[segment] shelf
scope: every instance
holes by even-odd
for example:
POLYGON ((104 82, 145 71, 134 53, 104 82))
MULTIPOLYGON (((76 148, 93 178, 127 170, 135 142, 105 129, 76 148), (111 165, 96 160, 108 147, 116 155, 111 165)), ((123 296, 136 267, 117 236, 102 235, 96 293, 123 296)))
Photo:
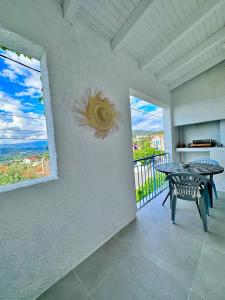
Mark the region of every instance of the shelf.
POLYGON ((225 148, 225 147, 203 147, 195 148, 191 148, 185 147, 187 148, 176 148, 176 152, 209 152, 213 151, 224 150, 225 148))

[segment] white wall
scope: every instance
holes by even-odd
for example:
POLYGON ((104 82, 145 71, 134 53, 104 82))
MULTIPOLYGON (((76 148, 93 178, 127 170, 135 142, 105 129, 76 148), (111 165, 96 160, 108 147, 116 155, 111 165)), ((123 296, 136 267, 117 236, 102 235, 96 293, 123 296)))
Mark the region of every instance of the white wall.
POLYGON ((46 1, 40 0, 9 0, 0 2, 0 25, 29 39, 46 48, 48 55, 49 76, 58 160, 59 180, 6 193, 0 195, 0 299, 31 299, 38 295, 73 268, 87 256, 135 217, 134 183, 132 161, 130 116, 129 105, 129 88, 133 88, 151 97, 169 104, 170 97, 166 89, 156 84, 155 79, 146 72, 139 70, 136 62, 121 52, 117 54, 112 53, 109 42, 105 41, 78 22, 72 26, 63 19, 59 1, 51 0, 46 1), (79 127, 75 124, 71 110, 74 100, 83 95, 86 87, 102 87, 107 95, 112 99, 124 117, 118 133, 102 141, 95 139, 92 132, 79 127))
MULTIPOLYGON (((222 62, 204 73, 173 90, 171 95, 174 121, 174 125, 187 125, 185 126, 181 126, 182 130, 180 130, 180 142, 186 144, 190 143, 193 139, 201 139, 210 138, 214 139, 219 143, 225 144, 225 81, 225 62, 222 62)), ((180 160, 188 162, 191 161, 204 158, 209 158, 217 160, 225 168, 225 163, 224 156, 225 152, 224 148, 212 148, 211 151, 203 152, 179 153, 180 160)), ((225 191, 225 175, 224 173, 214 176, 218 191, 225 191)))
POLYGON ((186 144, 186 147, 190 142, 191 144, 194 139, 212 139, 216 141, 218 143, 220 143, 220 121, 216 121, 212 122, 208 122, 183 126, 179 129, 181 129, 181 134, 182 138, 181 142, 186 144))
POLYGON ((195 78, 182 85, 176 89, 172 91, 173 112, 174 116, 174 125, 180 125, 203 122, 216 120, 225 119, 225 62, 222 62, 214 67, 195 78))

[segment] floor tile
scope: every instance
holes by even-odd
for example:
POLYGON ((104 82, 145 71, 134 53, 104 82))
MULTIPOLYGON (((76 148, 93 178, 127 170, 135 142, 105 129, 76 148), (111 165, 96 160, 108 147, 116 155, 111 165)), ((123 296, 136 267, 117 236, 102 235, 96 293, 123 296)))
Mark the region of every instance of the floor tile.
POLYGON ((224 281, 225 275, 225 254, 221 253, 210 247, 204 247, 199 261, 192 288, 195 291, 201 295, 203 295, 209 300, 225 300, 225 279, 224 281))
POLYGON ((206 298, 201 296, 195 292, 193 291, 191 291, 189 296, 188 300, 208 300, 206 298))
POLYGON ((91 299, 87 292, 75 275, 73 272, 71 272, 63 278, 45 292, 37 299, 40 300, 73 300, 77 299, 82 300, 86 300, 91 299))
POLYGON ((136 244, 147 234, 152 230, 155 225, 153 222, 149 221, 147 222, 143 221, 141 217, 139 216, 137 216, 137 218, 120 231, 115 237, 118 239, 119 239, 124 242, 130 247, 136 244))
POLYGON ((210 215, 209 231, 207 235, 206 244, 206 245, 211 247, 219 251, 225 252, 225 229, 224 231, 225 225, 225 208, 216 207, 215 208, 210 210, 210 215))
POLYGON ((132 300, 130 299, 139 300, 145 299, 166 300, 186 300, 188 296, 188 289, 184 289, 176 279, 168 273, 164 271, 150 261, 138 254, 131 252, 105 279, 98 288, 93 296, 97 300, 118 300, 132 300))
MULTIPOLYGON (((203 225, 196 206, 195 202, 187 201, 178 199, 177 204, 176 219, 176 223, 182 231, 188 234, 196 235, 196 238, 199 238, 199 235, 204 235, 203 225)), ((145 220, 148 218, 152 220, 156 223, 163 226, 172 225, 171 216, 171 212, 170 208, 169 201, 167 201, 165 206, 161 205, 162 200, 158 200, 153 199, 151 203, 142 208, 139 213, 141 220, 145 220)))
POLYGON ((170 227, 156 226, 151 233, 146 236, 135 248, 137 252, 141 254, 155 263, 163 269, 171 274, 180 281, 181 281, 184 286, 190 287, 193 279, 196 268, 197 263, 201 253, 202 245, 202 241, 192 237, 190 233, 189 235, 184 232, 176 225, 171 224, 170 227))
POLYGON ((167 202, 165 206, 162 206, 163 199, 164 199, 166 195, 167 194, 163 193, 159 195, 161 196, 159 197, 157 197, 147 204, 137 212, 137 217, 139 217, 142 221, 146 222, 150 222, 154 224, 164 221, 169 221, 170 219, 170 212, 169 205, 167 202))
POLYGON ((214 201, 214 206, 220 208, 225 208, 225 199, 221 198, 217 200, 216 198, 214 201))
POLYGON ((173 225, 171 221, 169 200, 165 206, 161 205, 166 193, 161 194, 137 212, 137 218, 77 267, 75 268, 74 273, 70 273, 42 295, 39 299, 62 300, 73 299, 118 300, 143 300, 225 300, 225 282, 224 278, 225 270, 225 200, 215 201, 214 209, 210 209, 208 220, 209 233, 205 233, 195 203, 179 200, 177 204, 176 225, 173 225))
POLYGON ((91 295, 95 290, 98 285, 114 266, 119 263, 122 258, 126 255, 129 250, 126 244, 117 239, 113 238, 110 240, 90 256, 83 262, 79 265, 74 270, 78 276, 82 281, 91 295))

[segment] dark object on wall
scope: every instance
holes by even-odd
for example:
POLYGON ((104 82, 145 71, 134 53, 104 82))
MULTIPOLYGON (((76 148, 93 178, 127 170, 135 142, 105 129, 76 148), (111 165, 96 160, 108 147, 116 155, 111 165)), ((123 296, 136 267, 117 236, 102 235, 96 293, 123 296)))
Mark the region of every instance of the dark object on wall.
POLYGON ((193 148, 196 147, 212 147, 216 146, 216 142, 214 140, 210 139, 204 139, 200 140, 193 140, 192 143, 189 144, 189 147, 193 148))
POLYGON ((177 148, 185 148, 187 146, 185 144, 179 143, 177 146, 177 148))

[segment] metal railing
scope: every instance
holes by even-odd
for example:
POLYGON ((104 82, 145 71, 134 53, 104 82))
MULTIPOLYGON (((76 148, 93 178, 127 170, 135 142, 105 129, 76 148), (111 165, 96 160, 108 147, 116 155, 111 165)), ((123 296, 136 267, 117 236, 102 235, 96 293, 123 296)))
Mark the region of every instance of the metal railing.
POLYGON ((163 164, 169 162, 169 154, 166 153, 143 158, 134 161, 134 174, 135 178, 136 200, 137 208, 140 208, 150 201, 168 187, 168 183, 167 183, 165 174, 159 172, 154 168, 158 165, 163 164))

